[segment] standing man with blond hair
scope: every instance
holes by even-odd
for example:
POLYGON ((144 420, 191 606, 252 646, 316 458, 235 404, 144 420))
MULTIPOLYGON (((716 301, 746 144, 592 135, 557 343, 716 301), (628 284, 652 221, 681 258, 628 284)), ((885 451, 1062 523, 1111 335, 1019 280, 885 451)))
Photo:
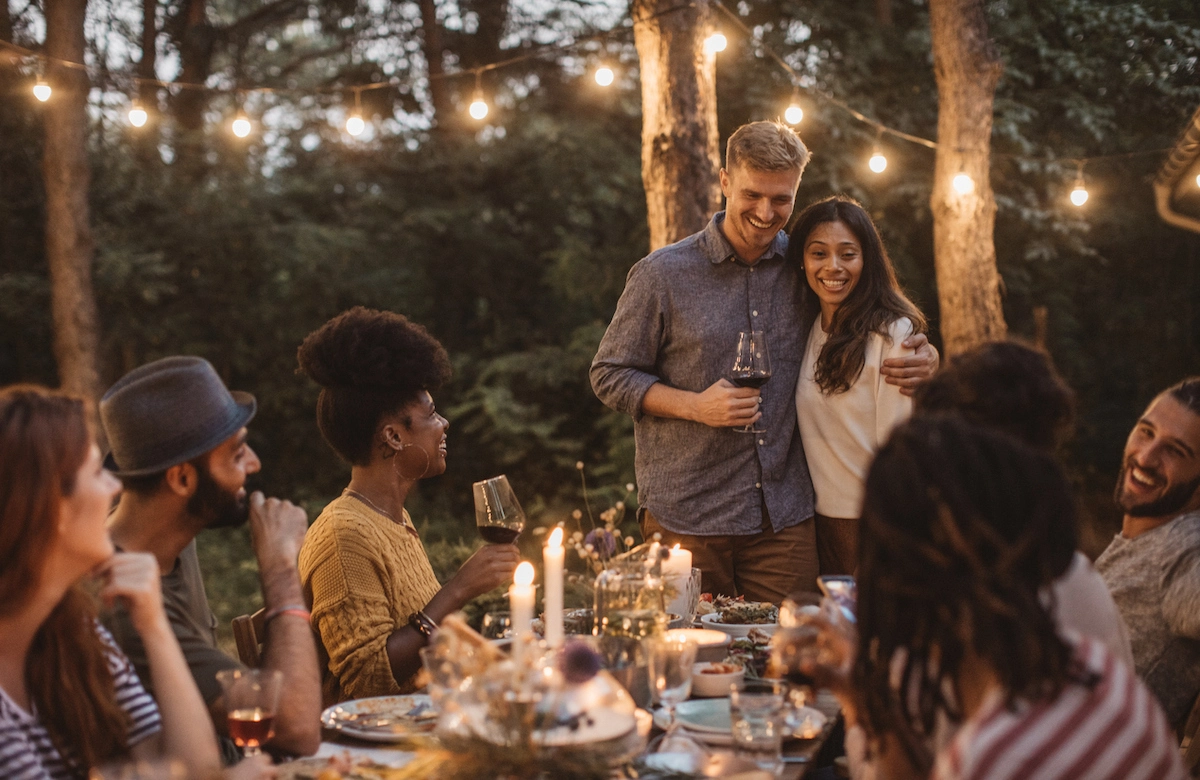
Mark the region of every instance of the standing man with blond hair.
MULTIPOLYGON (((652 253, 634 265, 614 315, 591 366, 592 387, 605 405, 634 417, 640 525, 646 537, 659 533, 666 543, 691 550, 708 592, 778 603, 793 589, 814 589, 818 566, 813 518, 814 496, 797 427, 794 392, 811 323, 801 321, 800 303, 805 283, 801 272, 785 263, 788 224, 809 152, 795 132, 779 122, 756 122, 740 127, 728 140, 725 167, 719 173, 727 210, 717 213, 702 231, 652 253), (735 386, 729 379, 739 331, 765 331, 774 375, 761 390, 735 386), (767 432, 750 434, 732 430, 754 423, 767 432)), ((906 339, 905 346, 918 349, 916 356, 884 362, 888 383, 912 388, 936 369, 937 355, 922 334, 906 339)))

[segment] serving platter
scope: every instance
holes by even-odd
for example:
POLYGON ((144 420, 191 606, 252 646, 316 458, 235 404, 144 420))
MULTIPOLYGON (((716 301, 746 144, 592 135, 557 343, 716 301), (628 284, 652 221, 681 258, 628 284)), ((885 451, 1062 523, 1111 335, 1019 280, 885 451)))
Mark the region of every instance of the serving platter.
POLYGON ((347 701, 326 709, 320 717, 323 726, 354 738, 375 742, 393 742, 416 736, 428 735, 436 725, 437 714, 428 695, 415 694, 374 697, 347 701))

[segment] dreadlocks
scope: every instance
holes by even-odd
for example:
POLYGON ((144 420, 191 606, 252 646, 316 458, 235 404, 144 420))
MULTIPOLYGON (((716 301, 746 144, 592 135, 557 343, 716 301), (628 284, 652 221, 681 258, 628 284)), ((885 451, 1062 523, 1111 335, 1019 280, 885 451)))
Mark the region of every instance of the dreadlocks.
POLYGON ((1074 505, 1056 461, 1004 435, 972 427, 956 415, 932 415, 911 420, 896 430, 876 458, 867 478, 858 573, 859 644, 853 678, 865 701, 865 720, 870 733, 896 735, 916 767, 928 769, 932 761, 927 746, 939 709, 956 722, 962 719, 957 679, 965 654, 969 651, 992 667, 1010 705, 1018 698, 1033 700, 1057 695, 1071 675, 1071 650, 1060 638, 1039 592, 1067 567, 1076 545, 1074 505))

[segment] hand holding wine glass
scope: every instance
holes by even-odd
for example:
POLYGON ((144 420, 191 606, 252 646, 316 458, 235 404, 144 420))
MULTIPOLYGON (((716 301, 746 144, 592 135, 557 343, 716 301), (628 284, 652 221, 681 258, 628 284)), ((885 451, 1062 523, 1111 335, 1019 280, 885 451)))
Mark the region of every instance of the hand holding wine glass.
POLYGON ((283 678, 281 671, 266 669, 234 669, 218 672, 216 676, 223 689, 230 737, 244 752, 246 756, 260 755, 262 746, 274 736, 275 719, 283 678))
POLYGON ((525 515, 505 475, 501 475, 483 481, 472 483, 477 526, 482 537, 488 542, 494 544, 512 544, 525 526, 525 515))
MULTIPOLYGON (((768 381, 772 374, 770 360, 764 331, 743 331, 739 333, 735 359, 730 378, 733 383, 741 387, 760 388, 768 381)), ((752 425, 734 430, 739 432, 752 433, 760 433, 766 430, 752 425)))

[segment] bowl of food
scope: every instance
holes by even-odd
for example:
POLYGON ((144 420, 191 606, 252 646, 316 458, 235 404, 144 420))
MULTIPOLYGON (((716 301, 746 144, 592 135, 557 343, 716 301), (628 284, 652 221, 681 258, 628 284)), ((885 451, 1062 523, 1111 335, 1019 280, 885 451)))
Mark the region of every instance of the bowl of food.
POLYGON ((744 667, 738 664, 723 662, 704 662, 694 664, 692 679, 692 695, 699 697, 716 697, 729 696, 731 685, 736 684, 740 688, 744 681, 744 667))
POLYGON ((701 621, 704 627, 721 631, 733 637, 746 637, 753 629, 770 636, 778 627, 779 607, 767 602, 750 602, 734 601, 719 606, 711 612, 702 616, 701 621))
POLYGON ((665 635, 668 639, 685 639, 694 642, 697 646, 696 662, 710 661, 720 661, 725 658, 726 652, 732 641, 732 637, 725 633, 709 629, 683 628, 668 630, 665 635))

